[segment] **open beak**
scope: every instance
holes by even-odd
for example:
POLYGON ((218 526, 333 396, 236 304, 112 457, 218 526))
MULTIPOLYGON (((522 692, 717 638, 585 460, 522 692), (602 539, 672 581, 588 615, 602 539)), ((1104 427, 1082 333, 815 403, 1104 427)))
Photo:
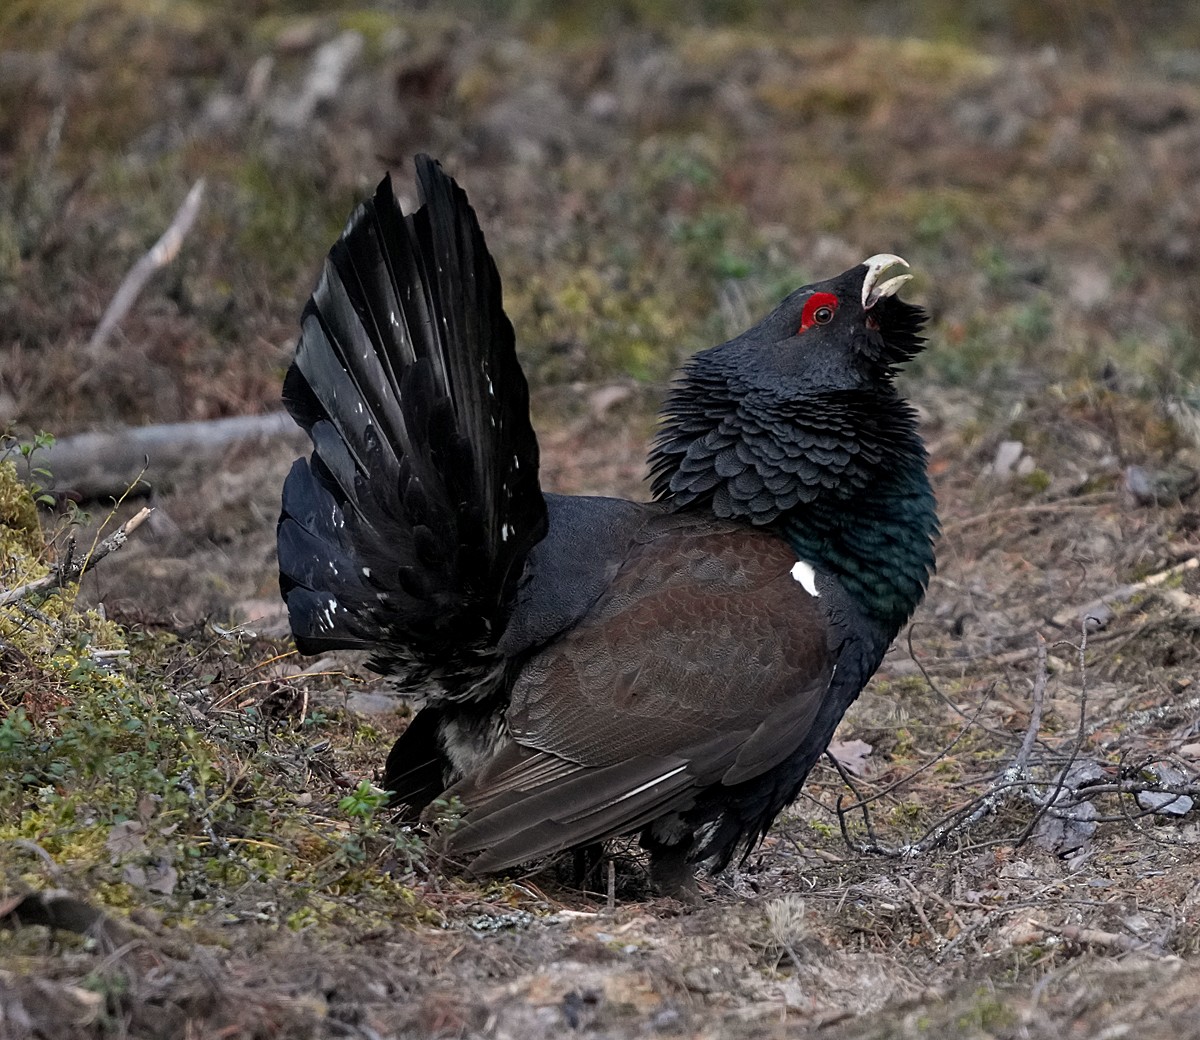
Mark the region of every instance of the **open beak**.
POLYGON ((910 267, 909 263, 901 257, 890 254, 875 254, 862 263, 867 269, 862 288, 862 302, 864 310, 869 310, 882 298, 894 295, 904 283, 912 278, 912 274, 900 274, 881 282, 879 278, 886 271, 898 265, 910 267))

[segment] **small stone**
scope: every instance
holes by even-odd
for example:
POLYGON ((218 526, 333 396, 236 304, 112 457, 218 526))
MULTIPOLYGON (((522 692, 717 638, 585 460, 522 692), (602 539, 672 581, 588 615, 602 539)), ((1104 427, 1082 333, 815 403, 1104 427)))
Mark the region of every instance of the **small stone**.
MULTIPOLYGON (((1160 815, 1175 816, 1183 816, 1190 812, 1194 806, 1194 801, 1190 796, 1163 791, 1141 791, 1136 796, 1136 801, 1141 808, 1160 815)), ((1143 773, 1164 786, 1181 787, 1188 783, 1188 776, 1180 769, 1166 763, 1158 762, 1144 768, 1143 773)))
POLYGON ((1010 475, 1020 459, 1024 451, 1024 447, 1022 441, 1001 441, 997 449, 991 468, 993 476, 1006 477, 1010 475))
POLYGON ((1139 506, 1172 505, 1185 501, 1192 496, 1200 485, 1200 476, 1194 469, 1179 467, 1153 471, 1138 465, 1129 465, 1125 471, 1125 487, 1139 506))
POLYGON ((678 1029, 682 1024, 682 1017, 679 1011, 673 1007, 666 1007, 655 1014, 650 1021, 650 1028, 657 1032, 662 1032, 678 1029))
POLYGON ((1194 801, 1190 796, 1173 794, 1168 792, 1144 791, 1137 794, 1137 801, 1140 808, 1162 815, 1179 816, 1185 815, 1193 809, 1194 801))
POLYGON ((1112 280, 1109 274, 1100 268, 1089 264, 1077 266, 1070 272, 1067 292, 1071 301, 1082 310, 1093 310, 1112 296, 1112 280))
POLYGON ((1100 603, 1088 609, 1081 619, 1087 623, 1089 632, 1099 631, 1106 627, 1115 615, 1113 611, 1106 603, 1100 603))

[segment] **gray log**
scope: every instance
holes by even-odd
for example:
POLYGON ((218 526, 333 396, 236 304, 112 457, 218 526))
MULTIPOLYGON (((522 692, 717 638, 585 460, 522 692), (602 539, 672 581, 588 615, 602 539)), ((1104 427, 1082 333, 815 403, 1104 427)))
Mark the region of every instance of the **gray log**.
POLYGON ((86 500, 120 496, 142 475, 138 491, 168 491, 218 467, 233 449, 279 444, 301 454, 309 444, 306 436, 284 411, 267 415, 236 417, 205 421, 123 428, 62 438, 50 449, 36 456, 37 464, 51 471, 50 490, 76 495, 86 500))

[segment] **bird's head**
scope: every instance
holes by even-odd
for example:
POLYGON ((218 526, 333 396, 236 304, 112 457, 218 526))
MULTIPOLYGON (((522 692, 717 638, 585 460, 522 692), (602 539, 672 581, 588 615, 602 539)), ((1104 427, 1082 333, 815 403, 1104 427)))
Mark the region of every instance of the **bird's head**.
POLYGON ((901 257, 878 253, 836 277, 796 289, 759 323, 728 342, 696 356, 688 370, 712 365, 746 388, 795 397, 888 387, 896 365, 911 359, 925 344, 920 332, 926 318, 922 309, 898 299, 895 293, 913 276, 896 270, 910 266, 901 257))

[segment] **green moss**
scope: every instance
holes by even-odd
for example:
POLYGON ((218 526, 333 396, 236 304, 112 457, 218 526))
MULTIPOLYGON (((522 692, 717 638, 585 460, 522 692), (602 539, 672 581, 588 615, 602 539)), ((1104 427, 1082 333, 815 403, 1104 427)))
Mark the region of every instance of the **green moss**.
POLYGON ((670 294, 644 284, 639 276, 586 268, 561 270, 552 275, 532 277, 506 299, 506 307, 533 355, 535 364, 543 376, 594 376, 622 372, 644 379, 664 379, 678 360, 673 347, 689 335, 688 322, 670 294), (573 363, 573 370, 564 369, 564 362, 573 363))
POLYGON ((904 801, 894 807, 891 812, 892 822, 901 823, 918 819, 924 814, 925 808, 917 801, 904 801))
POLYGON ((1018 478, 1018 486, 1029 498, 1044 493, 1052 484, 1052 476, 1043 469, 1035 469, 1030 472, 1018 478))
POLYGON ((368 55, 377 56, 382 53, 389 34, 396 30, 399 23, 396 14, 391 10, 354 9, 341 12, 337 15, 337 24, 340 30, 358 33, 364 40, 368 55))
POLYGON ((319 174, 300 165, 272 161, 260 156, 250 158, 234 171, 240 197, 238 205, 242 218, 235 232, 238 247, 255 268, 267 270, 276 283, 291 283, 302 275, 306 284, 330 245, 336 239, 357 200, 349 193, 332 192, 319 174))
POLYGON ((980 990, 977 994, 978 1002, 958 1017, 956 1025, 963 1033, 978 1030, 991 1033, 1011 1027, 1017 1021, 1013 1010, 1003 1004, 996 994, 990 990, 980 990))
MULTIPOLYGON (((0 884, 19 889, 32 886, 79 887, 104 906, 124 910, 152 903, 172 911, 183 927, 251 887, 268 883, 276 919, 293 927, 305 919, 300 908, 314 906, 321 923, 374 928, 399 910, 420 914, 417 898, 402 878, 380 868, 394 844, 389 821, 381 817, 378 798, 359 798, 354 807, 339 806, 335 789, 310 791, 313 730, 349 731, 349 743, 376 759, 387 737, 371 726, 358 731, 336 712, 310 727, 290 727, 231 705, 261 683, 244 677, 258 666, 240 645, 196 649, 170 636, 126 631, 93 611, 77 609, 70 589, 0 607, 0 647, 5 677, 0 687, 0 843, 15 850, 0 867, 0 884)), ((25 580, 47 570, 36 514, 10 463, 0 464, 0 500, 5 503, 0 532, 12 573, 25 580)))

